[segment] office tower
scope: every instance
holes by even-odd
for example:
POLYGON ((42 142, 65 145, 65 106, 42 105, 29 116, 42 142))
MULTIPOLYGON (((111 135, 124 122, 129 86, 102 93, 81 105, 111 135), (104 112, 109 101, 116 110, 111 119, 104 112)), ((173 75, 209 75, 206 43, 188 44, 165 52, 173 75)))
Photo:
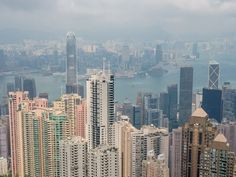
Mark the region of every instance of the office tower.
POLYGON ((211 89, 203 88, 203 95, 202 108, 206 111, 209 116, 209 118, 217 120, 220 123, 222 120, 223 102, 222 99, 222 90, 215 89, 211 89))
POLYGON ((119 153, 120 169, 120 173, 122 177, 129 177, 131 174, 131 164, 132 166, 131 160, 132 144, 131 133, 137 131, 139 131, 128 121, 128 117, 126 116, 121 116, 121 120, 116 122, 112 125, 112 132, 110 138, 109 136, 109 141, 111 145, 117 148, 118 148, 119 153))
POLYGON ((220 75, 219 71, 220 73, 219 68, 219 63, 218 63, 215 61, 210 61, 209 64, 209 69, 208 73, 209 71, 208 75, 209 74, 208 78, 209 76, 208 80, 209 84, 209 89, 218 89, 219 79, 219 73, 220 75))
POLYGON ((15 76, 14 80, 15 78, 15 91, 23 91, 23 77, 21 76, 15 76))
POLYGON ((173 84, 175 85, 168 86, 168 112, 167 116, 169 119, 169 129, 172 130, 173 128, 177 128, 178 124, 177 126, 177 113, 178 97, 178 88, 177 84, 173 84))
POLYGON ((49 96, 48 93, 39 93, 39 98, 44 98, 48 100, 49 96))
POLYGON ((162 92, 160 93, 159 102, 159 109, 163 111, 163 114, 167 116, 168 118, 169 110, 169 97, 168 93, 164 92, 162 92))
POLYGON ((236 155, 236 122, 224 122, 220 124, 219 123, 218 128, 219 132, 223 133, 227 140, 227 141, 229 144, 230 151, 234 152, 236 155))
POLYGON ((7 96, 9 92, 14 92, 15 90, 15 88, 14 83, 7 83, 7 96))
POLYGON ((234 169, 236 157, 234 153, 229 150, 229 145, 226 138, 225 137, 222 133, 219 133, 215 138, 211 144, 210 147, 206 148, 202 155, 201 156, 201 161, 200 168, 201 166, 200 172, 200 176, 209 177, 215 176, 216 177, 235 177, 234 174, 234 169))
POLYGON ((84 92, 84 86, 80 84, 78 84, 78 94, 83 98, 85 98, 85 93, 84 95, 85 90, 84 92))
POLYGON ((223 108, 223 119, 229 121, 236 121, 236 108, 235 110, 236 106, 236 89, 231 88, 230 83, 224 83, 224 85, 222 91, 223 108))
POLYGON ((192 56, 198 59, 200 56, 198 48, 198 44, 196 41, 194 44, 193 42, 192 49, 192 56))
POLYGON ((29 94, 28 95, 29 98, 32 99, 36 97, 36 87, 35 80, 33 79, 24 79, 23 82, 23 89, 24 91, 28 91, 29 94))
POLYGON ((181 67, 180 72, 180 85, 179 102, 179 120, 181 124, 185 123, 191 115, 192 111, 192 101, 193 83, 193 68, 191 67, 181 67))
POLYGON ((123 116, 124 115, 125 115, 129 117, 131 122, 132 124, 133 122, 132 118, 133 116, 133 107, 132 103, 127 100, 122 104, 121 112, 123 116))
POLYGON ((70 94, 75 93, 73 94, 79 93, 79 89, 78 91, 79 87, 78 89, 78 84, 66 84, 66 94, 70 94))
POLYGON ((200 167, 201 163, 200 158, 202 154, 203 154, 205 150, 211 143, 214 139, 215 136, 217 132, 217 130, 208 119, 208 115, 207 114, 202 108, 198 108, 192 115, 189 119, 182 127, 182 148, 181 169, 181 176, 184 177, 198 177, 200 174, 200 167))
POLYGON ((87 175, 87 143, 84 138, 73 136, 75 137, 68 137, 67 139, 63 140, 60 141, 60 168, 61 172, 60 173, 60 177, 86 177, 87 175))
POLYGON ((76 105, 75 112, 75 116, 76 120, 75 121, 75 135, 77 136, 81 136, 79 137, 85 138, 85 133, 86 121, 87 121, 86 117, 87 109, 87 105, 86 100, 82 100, 80 104, 78 105, 76 105))
POLYGON ((5 176, 6 175, 7 177, 8 173, 8 164, 7 159, 8 158, 0 157, 0 176, 5 176))
POLYGON ((88 149, 92 149, 96 147, 101 144, 107 144, 109 129, 112 124, 114 121, 114 77, 109 71, 103 70, 91 75, 90 78, 86 81, 87 93, 87 114, 86 137, 88 140, 88 149))
POLYGON ((81 102, 81 97, 77 94, 65 94, 60 97, 60 98, 53 102, 53 105, 54 109, 62 112, 67 115, 67 119, 70 127, 69 129, 68 136, 70 136, 75 135, 75 131, 76 127, 75 128, 76 116, 76 106, 80 104, 81 102))
POLYGON ((10 141, 9 132, 10 134, 9 125, 9 120, 8 116, 3 116, 5 117, 0 117, 0 157, 8 158, 10 155, 10 141))
POLYGON ((144 108, 147 109, 157 109, 158 107, 158 97, 154 95, 150 94, 149 95, 148 93, 144 95, 144 108))
POLYGON ((163 60, 163 54, 162 47, 159 43, 156 47, 156 51, 155 55, 156 61, 157 64, 163 60))
POLYGON ((163 115, 162 110, 156 109, 148 109, 147 108, 146 113, 145 125, 151 125, 151 124, 157 127, 163 127, 163 115))
POLYGON ((156 158, 153 151, 149 151, 151 152, 148 152, 147 160, 143 160, 142 171, 142 177, 169 177, 169 169, 165 158, 163 154, 158 155, 158 157, 156 158))
POLYGON ((141 115, 142 117, 141 112, 142 114, 141 107, 138 105, 133 105, 133 113, 131 118, 131 122, 135 128, 140 129, 142 125, 141 122, 141 115))
POLYGON ((118 172, 120 171, 119 154, 118 149, 113 147, 102 145, 93 149, 88 152, 88 176, 91 177, 119 177, 122 175, 118 172))
POLYGON ((23 148, 23 136, 21 132, 22 132, 22 123, 21 116, 19 116, 18 112, 19 106, 22 100, 28 101, 28 92, 24 92, 18 91, 16 92, 10 92, 9 95, 9 116, 10 134, 11 154, 11 166, 12 176, 20 175, 18 176, 20 177, 24 177, 24 168, 23 161, 24 157, 23 148))
POLYGON ((76 52, 76 38, 74 33, 72 32, 68 32, 66 38, 66 57, 67 55, 66 70, 67 74, 66 83, 68 86, 72 85, 77 84, 77 69, 76 52))
POLYGON ((171 177, 181 177, 181 168, 182 148, 182 128, 180 127, 176 129, 173 129, 172 131, 172 135, 170 148, 171 150, 170 154, 171 158, 170 159, 171 172, 171 177))

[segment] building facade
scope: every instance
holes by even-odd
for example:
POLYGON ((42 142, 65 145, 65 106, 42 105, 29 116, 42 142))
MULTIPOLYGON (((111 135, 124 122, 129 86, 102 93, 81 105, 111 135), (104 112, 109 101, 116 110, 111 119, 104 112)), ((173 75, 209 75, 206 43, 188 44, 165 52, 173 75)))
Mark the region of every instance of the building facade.
POLYGON ((192 111, 192 102, 193 84, 193 67, 181 67, 180 72, 180 80, 179 105, 179 120, 181 124, 184 124, 188 119, 191 115, 192 111))

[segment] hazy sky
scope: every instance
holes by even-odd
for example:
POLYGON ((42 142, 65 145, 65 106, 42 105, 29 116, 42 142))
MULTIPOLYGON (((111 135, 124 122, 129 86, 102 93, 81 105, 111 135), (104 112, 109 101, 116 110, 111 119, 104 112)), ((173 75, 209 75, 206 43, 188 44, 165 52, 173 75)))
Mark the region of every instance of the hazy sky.
POLYGON ((186 36, 191 36, 202 37, 210 35, 228 35, 236 32, 236 0, 0 0, 0 30, 7 29, 11 29, 32 30, 50 32, 62 32, 70 30, 76 31, 82 36, 128 37, 128 36, 141 38, 147 36, 152 38, 168 35, 177 37, 186 36))

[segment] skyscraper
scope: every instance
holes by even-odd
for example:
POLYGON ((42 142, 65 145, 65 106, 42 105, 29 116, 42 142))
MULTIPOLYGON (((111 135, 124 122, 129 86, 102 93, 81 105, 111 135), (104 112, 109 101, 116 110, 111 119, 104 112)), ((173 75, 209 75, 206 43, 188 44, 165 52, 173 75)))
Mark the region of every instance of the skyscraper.
POLYGON ((26 78, 23 80, 23 89, 24 91, 28 91, 29 94, 28 95, 29 98, 32 99, 35 97, 36 97, 36 84, 34 79, 26 78))
POLYGON ((234 169, 236 157, 234 153, 229 150, 229 145, 226 138, 225 137, 222 133, 219 133, 208 148, 206 148, 201 157, 200 172, 200 176, 207 177, 213 177, 211 176, 220 177, 235 177, 234 173, 234 169))
POLYGON ((103 69, 105 70, 101 71, 100 71, 91 75, 89 79, 86 81, 87 91, 87 114, 86 137, 88 140, 88 149, 92 149, 96 147, 101 144, 107 144, 109 129, 112 124, 114 121, 114 76, 109 72, 111 71, 103 69))
POLYGON ((220 73, 219 68, 219 63, 215 61, 210 61, 209 64, 209 74, 208 78, 209 76, 208 80, 209 84, 209 89, 218 89, 219 79, 219 73, 220 75, 219 71, 220 73))
POLYGON ((53 102, 54 109, 63 112, 66 116, 67 114, 67 119, 70 127, 69 129, 68 136, 72 136, 75 135, 76 128, 75 125, 77 117, 76 116, 76 108, 81 102, 81 97, 77 94, 65 94, 60 97, 60 98, 53 102))
POLYGON ((10 146, 9 133, 10 132, 9 129, 9 117, 7 116, 2 117, 1 115, 0 120, 0 157, 8 158, 10 154, 10 149, 9 151, 10 146))
POLYGON ((182 148, 182 128, 180 127, 177 129, 173 129, 172 134, 171 143, 171 147, 170 145, 171 152, 170 156, 171 156, 170 160, 171 172, 171 177, 181 177, 181 168, 182 148))
POLYGON ((74 87, 77 87, 77 68, 76 51, 76 38, 74 33, 73 32, 69 32, 67 33, 66 42, 66 57, 67 55, 66 70, 67 74, 66 81, 66 93, 75 93, 75 91, 78 92, 74 87))
POLYGON ((185 123, 191 115, 192 111, 192 101, 193 83, 193 67, 181 67, 180 72, 180 86, 179 103, 179 120, 181 124, 185 123))
POLYGON ((222 120, 223 105, 222 96, 222 90, 216 89, 211 89, 203 88, 203 95, 202 108, 206 111, 210 118, 217 120, 220 124, 222 120))
POLYGON ((72 137, 68 137, 67 139, 63 140, 60 141, 60 177, 67 177, 65 176, 72 177, 86 177, 87 175, 87 142, 83 138, 74 136, 72 137))
POLYGON ((205 150, 211 143, 215 137, 217 130, 213 125, 208 119, 208 115, 207 114, 202 108, 198 108, 192 115, 188 121, 182 126, 182 149, 181 170, 181 176, 184 177, 199 177, 200 173, 200 169, 201 161, 200 159, 205 150))
POLYGON ((10 130, 11 158, 11 166, 12 176, 13 176, 19 175, 19 177, 24 177, 24 166, 23 162, 24 160, 23 147, 22 122, 21 116, 19 116, 18 111, 20 103, 24 100, 28 101, 28 92, 24 92, 19 91, 15 92, 10 92, 9 95, 9 105, 8 103, 9 109, 9 120, 10 130))
POLYGON ((122 116, 121 121, 119 121, 115 122, 112 126, 112 132, 109 140, 111 145, 117 148, 118 148, 119 153, 120 165, 120 173, 122 177, 130 177, 131 173, 131 167, 132 163, 131 161, 132 143, 131 133, 137 131, 139 131, 128 121, 126 116, 122 116))
POLYGON ((178 88, 177 84, 173 84, 175 85, 168 86, 168 112, 167 116, 169 119, 169 129, 172 130, 173 128, 177 128, 177 113, 178 97, 178 88))
POLYGON ((21 76, 15 76, 14 80, 15 78, 15 91, 23 91, 23 77, 21 76))
POLYGON ((236 121, 236 108, 235 110, 236 106, 236 89, 231 88, 230 83, 226 82, 228 83, 224 83, 224 85, 222 91, 223 110, 223 115, 222 115, 224 120, 231 121, 236 121))

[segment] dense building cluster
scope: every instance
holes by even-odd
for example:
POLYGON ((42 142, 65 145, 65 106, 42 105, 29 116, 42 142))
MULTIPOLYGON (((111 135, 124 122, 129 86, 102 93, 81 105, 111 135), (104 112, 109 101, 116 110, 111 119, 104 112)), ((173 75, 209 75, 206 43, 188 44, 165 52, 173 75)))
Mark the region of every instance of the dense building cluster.
MULTIPOLYGON (((62 95, 51 103, 48 102, 47 95, 42 93, 40 97, 36 97, 34 80, 16 77, 17 90, 9 88, 8 101, 8 115, 0 118, 0 175, 10 174, 15 177, 130 177, 236 177, 236 142, 235 101, 234 97, 236 92, 229 84, 225 84, 222 90, 218 88, 219 66, 216 62, 209 64, 209 87, 203 89, 203 94, 197 93, 193 95, 193 67, 181 67, 180 72, 180 88, 178 93, 178 84, 173 84, 167 87, 167 92, 163 92, 158 95, 151 93, 140 93, 137 97, 136 103, 132 104, 128 101, 122 104, 115 103, 114 97, 115 87, 115 79, 109 67, 100 70, 96 69, 91 71, 86 83, 86 95, 85 98, 77 82, 76 73, 76 39, 74 33, 67 33, 67 74, 66 93, 62 95)), ((158 45, 156 49, 157 53, 156 59, 159 63, 162 59, 162 47, 158 45)), ((127 57, 127 46, 123 56, 125 61, 127 57)), ((198 54, 194 49, 193 54, 198 58, 198 54)), ((122 67, 127 67, 126 62, 122 67)))

